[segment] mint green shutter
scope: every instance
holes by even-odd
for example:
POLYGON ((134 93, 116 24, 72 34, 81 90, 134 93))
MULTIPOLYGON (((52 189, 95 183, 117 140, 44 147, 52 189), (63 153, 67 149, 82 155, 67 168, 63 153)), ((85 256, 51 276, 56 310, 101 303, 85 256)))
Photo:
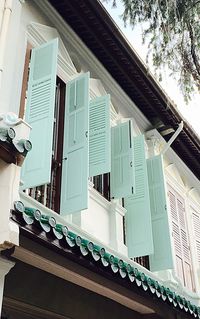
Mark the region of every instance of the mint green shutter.
POLYGON ((124 199, 124 203, 127 210, 125 217, 126 225, 126 242, 128 250, 128 257, 134 257, 145 256, 153 253, 153 240, 152 233, 151 212, 150 207, 149 192, 147 170, 145 154, 144 140, 144 136, 140 135, 133 139, 134 146, 135 174, 135 193, 132 195, 124 199))
POLYGON ((60 211, 62 215, 68 214, 88 208, 88 181, 89 159, 88 149, 89 143, 88 129, 89 121, 89 73, 85 73, 67 83, 66 97, 65 116, 64 142, 63 151, 62 173, 61 194, 61 204, 60 211))
POLYGON ((89 176, 94 176, 110 172, 111 166, 111 151, 110 146, 111 148, 110 125, 110 95, 98 97, 90 101, 89 112, 89 176))
POLYGON ((132 124, 130 120, 126 122, 118 125, 111 128, 111 198, 119 198, 128 196, 134 193, 135 182, 134 169, 133 170, 134 164, 133 139, 132 134, 132 124))
POLYGON ((156 271, 174 268, 173 267, 173 261, 171 243, 169 224, 168 218, 167 205, 166 193, 164 175, 163 169, 162 156, 158 155, 151 158, 147 160, 148 176, 150 196, 151 211, 152 219, 153 240, 154 244, 154 254, 150 256, 150 271, 156 271))
POLYGON ((54 114, 55 94, 56 83, 57 63, 58 39, 54 39, 54 40, 44 44, 39 47, 33 49, 31 57, 27 100, 25 118, 32 128, 30 135, 30 140, 32 143, 32 150, 28 154, 22 167, 22 172, 21 179, 24 183, 21 189, 29 188, 45 184, 50 182, 52 151, 53 127, 54 114))

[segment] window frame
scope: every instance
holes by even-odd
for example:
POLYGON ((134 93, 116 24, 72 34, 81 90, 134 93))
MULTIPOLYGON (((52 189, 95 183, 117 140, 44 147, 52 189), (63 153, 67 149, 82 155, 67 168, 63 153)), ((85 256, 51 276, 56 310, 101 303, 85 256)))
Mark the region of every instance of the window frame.
POLYGON ((187 207, 186 202, 187 200, 182 192, 176 190, 173 186, 168 180, 166 184, 167 186, 167 194, 169 211, 170 217, 169 215, 172 238, 172 245, 173 249, 174 261, 175 271, 177 276, 185 287, 190 290, 194 291, 196 290, 195 285, 195 281, 193 273, 193 263, 191 249, 191 241, 189 231, 189 227, 187 219, 187 207), (173 229, 173 224, 176 226, 179 232, 180 240, 180 245, 179 250, 180 248, 181 252, 179 255, 176 251, 173 235, 174 234, 173 229), (170 193, 174 196, 175 202, 175 206, 177 217, 177 221, 173 218, 172 214, 170 198, 170 193), (186 238, 188 245, 189 260, 184 255, 184 248, 183 239, 181 235, 184 231, 185 232, 186 238), (182 226, 179 214, 178 207, 178 202, 182 203, 183 206, 183 210, 185 227, 182 226), (190 284, 189 284, 186 267, 186 263, 190 268, 190 284), (177 262, 178 262, 178 257, 181 261, 181 265, 182 273, 178 274, 179 270, 177 262))
MULTIPOLYGON (((48 208, 51 209, 57 213, 60 213, 60 195, 61 187, 62 165, 63 137, 64 133, 64 123, 65 103, 65 99, 66 83, 59 77, 57 71, 56 86, 57 91, 57 85, 60 84, 60 100, 58 114, 58 123, 56 126, 57 134, 56 141, 52 142, 57 144, 56 152, 52 155, 51 168, 51 184, 39 185, 37 187, 31 188, 26 190, 26 193, 36 200, 43 204, 48 208), (53 191, 50 187, 54 187, 55 189, 54 201, 52 203, 51 199, 53 191), (53 171, 55 170, 57 171, 56 175, 53 179, 53 171)), ((21 93, 19 113, 20 118, 24 119, 26 110, 27 89, 28 85, 29 75, 29 67, 31 56, 31 52, 33 47, 28 41, 27 44, 25 57, 23 75, 21 93)), ((56 118, 54 113, 54 127, 56 123, 56 118)), ((55 131, 53 134, 53 141, 55 136, 55 131)))

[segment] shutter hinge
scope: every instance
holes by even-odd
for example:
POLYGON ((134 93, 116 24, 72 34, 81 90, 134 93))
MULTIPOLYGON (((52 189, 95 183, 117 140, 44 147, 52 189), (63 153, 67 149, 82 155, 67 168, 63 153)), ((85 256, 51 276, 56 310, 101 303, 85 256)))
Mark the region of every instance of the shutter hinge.
POLYGON ((52 168, 55 170, 56 170, 61 167, 61 163, 56 160, 53 160, 52 164, 52 168))

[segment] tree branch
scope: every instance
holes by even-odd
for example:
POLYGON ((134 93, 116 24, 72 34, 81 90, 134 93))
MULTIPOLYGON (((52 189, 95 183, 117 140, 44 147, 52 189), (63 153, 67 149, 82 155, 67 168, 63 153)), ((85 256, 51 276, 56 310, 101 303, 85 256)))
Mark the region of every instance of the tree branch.
POLYGON ((191 53, 192 59, 194 63, 196 70, 199 76, 200 76, 200 65, 198 61, 198 56, 197 58, 195 47, 194 40, 194 36, 192 27, 190 23, 187 23, 188 28, 190 37, 191 45, 191 53))

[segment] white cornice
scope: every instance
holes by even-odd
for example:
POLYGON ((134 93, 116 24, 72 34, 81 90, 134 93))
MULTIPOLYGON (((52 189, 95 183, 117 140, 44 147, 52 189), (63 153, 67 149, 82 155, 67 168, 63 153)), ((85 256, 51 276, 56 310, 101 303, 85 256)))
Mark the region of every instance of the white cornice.
POLYGON ((66 23, 53 7, 49 3, 47 0, 39 1, 34 0, 37 6, 39 6, 43 13, 48 17, 51 22, 55 27, 61 34, 62 38, 74 48, 75 48, 78 53, 85 61, 89 61, 90 71, 93 71, 97 77, 101 79, 106 89, 110 93, 111 91, 113 97, 117 100, 120 107, 122 106, 128 112, 130 117, 133 116, 136 122, 139 125, 142 132, 146 131, 149 127, 150 123, 145 117, 142 113, 128 96, 121 88, 115 80, 111 76, 109 73, 99 61, 86 46, 83 42, 77 35, 66 23), (109 87, 110 92, 107 89, 109 87))
POLYGON ((15 263, 5 258, 1 257, 0 258, 0 277, 5 277, 6 275, 11 269, 15 264, 15 263))
POLYGON ((34 46, 38 46, 56 37, 59 39, 58 61, 58 73, 62 80, 66 82, 67 81, 71 79, 75 74, 77 74, 76 70, 66 49, 56 29, 54 28, 37 23, 30 23, 27 28, 27 33, 28 41, 34 46))

